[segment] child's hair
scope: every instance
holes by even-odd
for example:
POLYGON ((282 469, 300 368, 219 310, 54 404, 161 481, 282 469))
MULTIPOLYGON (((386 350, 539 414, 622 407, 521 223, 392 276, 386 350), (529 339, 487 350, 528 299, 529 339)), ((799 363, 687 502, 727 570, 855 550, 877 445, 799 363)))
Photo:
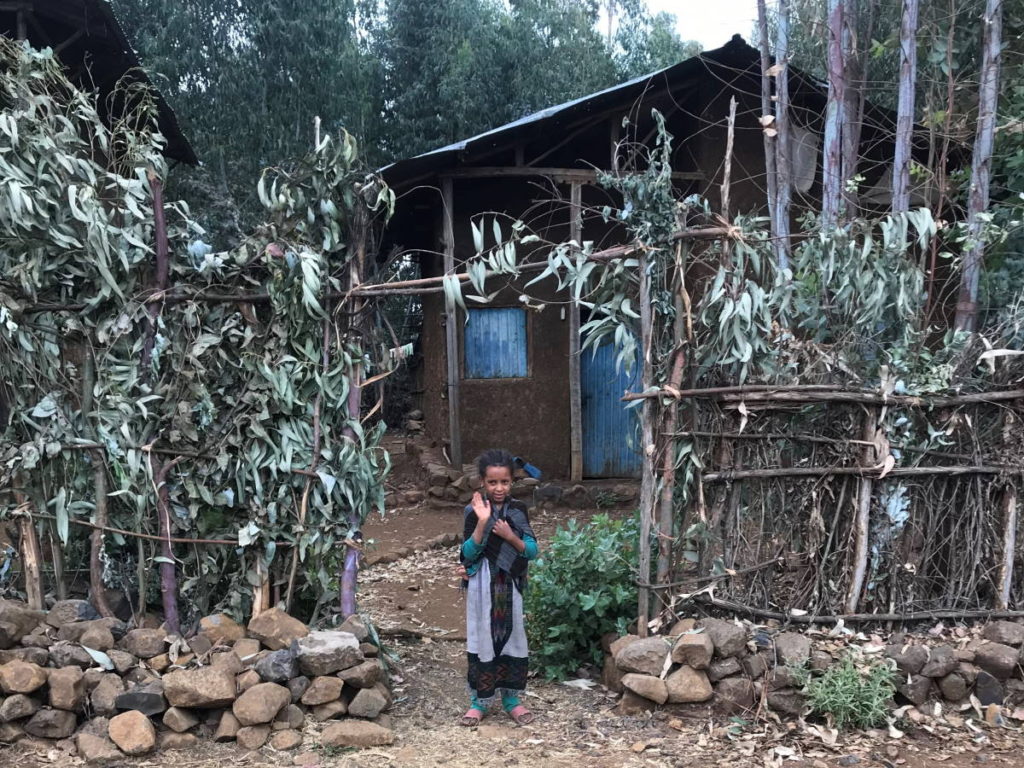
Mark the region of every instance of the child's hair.
POLYGON ((506 450, 502 449, 490 449, 483 452, 477 459, 477 467, 480 479, 485 478, 487 468, 492 466, 505 467, 509 469, 510 474, 514 475, 516 467, 516 462, 514 456, 506 450))

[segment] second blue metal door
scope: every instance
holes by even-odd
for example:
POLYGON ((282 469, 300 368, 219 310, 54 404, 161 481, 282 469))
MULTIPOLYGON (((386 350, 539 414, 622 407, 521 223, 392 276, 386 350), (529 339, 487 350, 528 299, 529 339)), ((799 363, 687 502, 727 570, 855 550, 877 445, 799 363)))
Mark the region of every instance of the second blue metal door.
POLYGON ((634 477, 639 474, 641 463, 639 449, 639 409, 626 409, 621 397, 626 390, 636 390, 637 370, 630 375, 616 369, 615 362, 616 352, 614 344, 603 344, 595 350, 586 348, 581 354, 582 433, 583 443, 583 465, 584 475, 591 478, 634 477))

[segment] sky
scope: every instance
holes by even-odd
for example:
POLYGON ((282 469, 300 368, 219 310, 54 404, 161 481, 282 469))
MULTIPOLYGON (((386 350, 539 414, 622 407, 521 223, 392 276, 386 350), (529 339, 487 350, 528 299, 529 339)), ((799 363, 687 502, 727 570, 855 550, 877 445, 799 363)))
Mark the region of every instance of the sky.
POLYGON ((750 43, 751 33, 757 17, 756 0, 646 0, 651 13, 666 11, 675 15, 680 36, 685 40, 691 39, 699 41, 706 50, 718 48, 728 42, 732 35, 737 33, 750 43))

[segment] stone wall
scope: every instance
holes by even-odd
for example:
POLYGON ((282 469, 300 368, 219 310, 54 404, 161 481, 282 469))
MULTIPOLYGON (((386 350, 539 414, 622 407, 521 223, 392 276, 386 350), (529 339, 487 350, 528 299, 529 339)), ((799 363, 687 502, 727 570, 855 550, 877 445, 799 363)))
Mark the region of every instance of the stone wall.
POLYGON ((236 742, 241 749, 297 749, 304 741, 303 726, 310 720, 326 724, 315 740, 321 744, 342 747, 387 745, 394 739, 386 711, 392 701, 384 670, 366 627, 359 618, 351 618, 336 630, 313 631, 278 608, 262 613, 244 627, 223 614, 202 618, 199 632, 189 640, 168 635, 159 627, 130 628, 118 619, 100 618, 88 601, 60 601, 47 613, 33 611, 17 601, 0 601, 0 745, 30 739, 52 740, 58 748, 94 764, 114 763, 126 756, 191 746, 200 738, 236 742))
POLYGON ((878 636, 838 636, 782 631, 713 618, 681 620, 667 635, 641 639, 633 635, 606 638, 603 682, 609 689, 623 694, 617 710, 625 716, 667 704, 709 704, 727 713, 740 714, 754 709, 762 703, 783 716, 800 716, 807 707, 800 669, 814 674, 826 671, 856 644, 859 654, 888 660, 894 671, 897 692, 893 704, 923 705, 932 700, 963 704, 975 696, 982 706, 1017 706, 1024 702, 1024 624, 1000 620, 975 629, 957 628, 941 638, 894 633, 885 640, 878 636))

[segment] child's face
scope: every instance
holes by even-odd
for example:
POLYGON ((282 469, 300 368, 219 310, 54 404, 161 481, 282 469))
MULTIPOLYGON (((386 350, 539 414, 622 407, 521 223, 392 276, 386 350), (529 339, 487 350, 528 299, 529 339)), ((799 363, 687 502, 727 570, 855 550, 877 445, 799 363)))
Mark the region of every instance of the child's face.
POLYGON ((484 478, 484 489, 491 501, 495 503, 501 504, 509 495, 512 483, 512 476, 508 467, 500 466, 488 466, 486 470, 484 478))

